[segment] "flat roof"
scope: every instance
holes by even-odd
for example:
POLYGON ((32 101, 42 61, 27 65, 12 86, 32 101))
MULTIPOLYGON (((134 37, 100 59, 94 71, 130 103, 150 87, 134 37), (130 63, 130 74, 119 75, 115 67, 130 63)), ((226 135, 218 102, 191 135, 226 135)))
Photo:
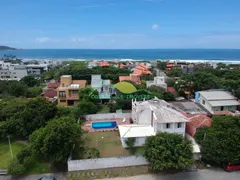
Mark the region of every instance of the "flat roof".
POLYGON ((240 103, 236 100, 220 100, 218 101, 209 101, 210 105, 213 106, 234 106, 237 105, 235 106, 240 105, 240 103))
POLYGON ((214 90, 216 91, 199 91, 200 95, 202 95, 205 99, 210 100, 231 100, 238 99, 232 95, 231 94, 230 92, 226 91, 218 91, 214 90))
POLYGON ((122 138, 139 137, 155 136, 157 134, 154 131, 153 127, 151 126, 135 125, 120 125, 118 126, 120 134, 120 135, 122 138))

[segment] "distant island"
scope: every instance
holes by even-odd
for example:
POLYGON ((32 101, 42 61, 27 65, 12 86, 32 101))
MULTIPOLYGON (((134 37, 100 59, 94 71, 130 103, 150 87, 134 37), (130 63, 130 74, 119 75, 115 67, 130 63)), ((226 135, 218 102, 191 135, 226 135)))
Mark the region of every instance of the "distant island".
POLYGON ((0 46, 0 50, 21 50, 23 49, 9 47, 7 46, 0 46))

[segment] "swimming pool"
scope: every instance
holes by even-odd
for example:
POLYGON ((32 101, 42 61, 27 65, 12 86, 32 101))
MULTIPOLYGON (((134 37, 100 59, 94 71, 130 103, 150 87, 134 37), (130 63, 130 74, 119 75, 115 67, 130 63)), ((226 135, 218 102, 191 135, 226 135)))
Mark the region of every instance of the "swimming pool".
POLYGON ((116 121, 111 121, 109 122, 93 122, 92 124, 92 128, 95 129, 106 129, 115 128, 117 125, 116 121))

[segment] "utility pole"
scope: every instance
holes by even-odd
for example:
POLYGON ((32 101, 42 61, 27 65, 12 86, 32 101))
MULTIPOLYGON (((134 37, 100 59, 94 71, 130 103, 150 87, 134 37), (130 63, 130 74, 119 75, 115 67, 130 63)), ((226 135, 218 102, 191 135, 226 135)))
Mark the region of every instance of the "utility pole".
POLYGON ((13 154, 10 140, 10 136, 8 134, 7 138, 8 137, 9 146, 12 159, 13 161, 13 154))

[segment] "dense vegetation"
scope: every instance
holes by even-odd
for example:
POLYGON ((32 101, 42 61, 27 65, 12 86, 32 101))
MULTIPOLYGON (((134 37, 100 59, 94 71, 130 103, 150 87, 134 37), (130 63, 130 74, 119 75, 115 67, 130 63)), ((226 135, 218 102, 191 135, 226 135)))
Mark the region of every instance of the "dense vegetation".
POLYGON ((0 49, 1 50, 18 50, 15 48, 10 47, 6 46, 2 46, 1 44, 0 49))
POLYGON ((239 154, 240 146, 240 117, 226 116, 217 116, 213 117, 213 122, 211 127, 205 127, 201 128, 196 132, 195 137, 197 141, 201 146, 201 148, 202 158, 206 160, 215 162, 220 164, 230 162, 240 162, 240 152, 239 154))
POLYGON ((151 166, 154 171, 160 171, 170 169, 183 169, 187 167, 192 165, 193 160, 192 145, 190 141, 184 139, 181 135, 170 133, 158 133, 156 136, 148 137, 147 138, 144 149, 145 149, 144 155, 146 159, 150 162, 151 166))

